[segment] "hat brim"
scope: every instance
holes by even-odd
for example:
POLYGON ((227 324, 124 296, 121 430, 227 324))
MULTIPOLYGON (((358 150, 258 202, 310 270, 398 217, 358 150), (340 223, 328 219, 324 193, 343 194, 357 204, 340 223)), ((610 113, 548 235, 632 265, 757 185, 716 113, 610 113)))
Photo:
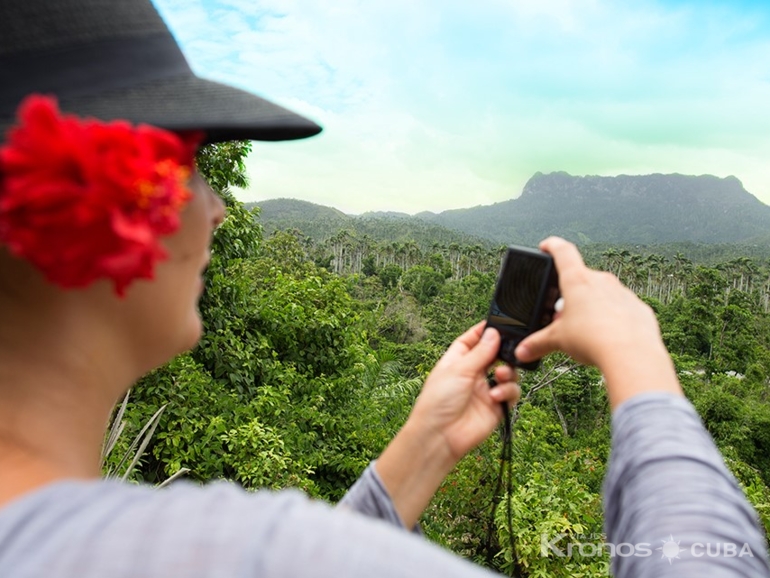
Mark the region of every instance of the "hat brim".
MULTIPOLYGON (((63 112, 107 120, 124 119, 134 123, 144 123, 174 131, 191 130, 205 130, 207 143, 235 140, 252 140, 275 141, 302 139, 318 134, 323 129, 313 121, 248 92, 191 75, 182 75, 108 92, 59 97, 59 106, 63 112)), ((4 139, 6 132, 16 121, 12 118, 0 118, 0 142, 4 139)))

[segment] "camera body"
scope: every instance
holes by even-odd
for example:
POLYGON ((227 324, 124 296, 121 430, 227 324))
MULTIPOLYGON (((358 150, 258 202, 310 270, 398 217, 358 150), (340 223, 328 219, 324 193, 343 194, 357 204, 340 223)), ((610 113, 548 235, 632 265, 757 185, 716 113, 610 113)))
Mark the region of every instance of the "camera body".
POLYGON ((504 258, 496 284, 494 297, 490 307, 486 326, 496 328, 500 334, 501 340, 498 358, 514 366, 532 370, 538 368, 539 360, 526 363, 519 362, 514 355, 515 348, 524 338, 548 325, 552 321, 556 302, 559 298, 558 276, 551 256, 539 250, 510 245, 504 258))

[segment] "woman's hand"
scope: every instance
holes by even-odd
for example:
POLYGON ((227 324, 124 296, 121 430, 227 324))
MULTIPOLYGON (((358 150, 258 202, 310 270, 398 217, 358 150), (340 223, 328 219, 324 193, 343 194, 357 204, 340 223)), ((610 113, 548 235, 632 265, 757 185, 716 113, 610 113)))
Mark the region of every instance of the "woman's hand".
POLYGON ((413 526, 443 480, 461 458, 489 435, 502 418, 502 401, 512 405, 518 401, 520 393, 516 380, 516 372, 506 365, 495 368, 495 378, 499 385, 491 389, 487 382, 487 374, 496 357, 500 339, 495 329, 484 331, 484 322, 480 322, 454 341, 428 377, 408 421, 377 461, 376 468, 402 520, 408 528, 413 526))
POLYGON ((669 355, 664 346, 654 312, 612 274, 592 270, 586 267, 576 247, 563 239, 551 237, 541 243, 539 248, 552 255, 559 275, 559 283, 564 305, 551 324, 522 341, 515 352, 516 357, 524 362, 536 359, 556 350, 563 351, 579 362, 597 366, 605 375, 611 406, 615 407, 633 395, 647 391, 664 391, 681 394, 681 390, 669 355))
POLYGON ((417 423, 425 435, 435 435, 444 442, 451 458, 456 462, 488 437, 502 418, 502 402, 507 402, 509 407, 517 403, 520 395, 516 371, 507 365, 501 365, 496 368, 494 375, 498 385, 492 388, 487 383, 488 370, 496 358, 500 342, 499 333, 494 328, 484 330, 485 322, 480 322, 454 341, 430 373, 408 421, 417 423))

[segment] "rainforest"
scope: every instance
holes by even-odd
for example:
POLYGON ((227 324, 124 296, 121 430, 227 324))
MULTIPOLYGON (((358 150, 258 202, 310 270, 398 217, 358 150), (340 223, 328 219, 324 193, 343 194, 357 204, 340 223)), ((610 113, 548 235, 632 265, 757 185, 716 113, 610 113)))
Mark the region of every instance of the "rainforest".
MULTIPOLYGON (((261 221, 259 208, 246 208, 229 190, 244 183, 243 157, 249 146, 244 143, 228 143, 203 149, 198 167, 227 202, 228 216, 215 235, 200 311, 206 331, 198 346, 142 378, 119 408, 105 450, 105 474, 158 485, 175 476, 202 483, 225 478, 250 489, 296 487, 316 498, 336 503, 403 424, 426 376, 451 341, 487 313, 504 246, 424 234, 405 240, 390 240, 344 228, 309 235, 295 228, 274 228, 261 221)), ((522 398, 512 417, 510 488, 496 506, 492 498, 500 465, 502 436, 494 435, 462 461, 441 487, 420 522, 426 538, 480 564, 521 576, 607 576, 609 557, 573 552, 567 559, 542 550, 541 537, 564 535, 559 544, 603 542, 601 488, 610 450, 610 413, 600 372, 553 354, 536 371, 522 372, 522 398)), ((717 251, 668 245, 638 247, 606 244, 580 246, 589 266, 614 273, 654 309, 683 387, 766 528, 770 533, 770 258, 764 253, 749 255, 729 245, 717 251)))

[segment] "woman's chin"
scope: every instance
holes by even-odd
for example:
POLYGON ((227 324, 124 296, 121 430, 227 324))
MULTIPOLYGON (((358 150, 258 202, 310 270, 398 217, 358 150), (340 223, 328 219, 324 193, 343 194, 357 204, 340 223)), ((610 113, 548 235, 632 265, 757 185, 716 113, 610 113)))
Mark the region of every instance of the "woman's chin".
POLYGON ((190 327, 187 333, 188 339, 183 351, 187 351, 195 347, 198 343, 203 335, 204 330, 201 316, 196 306, 196 308, 190 323, 190 327))
POLYGON ((185 327, 184 331, 179 334, 176 340, 177 346, 171 358, 175 357, 192 349, 198 344, 203 334, 203 325, 201 317, 196 308, 190 315, 185 327))

